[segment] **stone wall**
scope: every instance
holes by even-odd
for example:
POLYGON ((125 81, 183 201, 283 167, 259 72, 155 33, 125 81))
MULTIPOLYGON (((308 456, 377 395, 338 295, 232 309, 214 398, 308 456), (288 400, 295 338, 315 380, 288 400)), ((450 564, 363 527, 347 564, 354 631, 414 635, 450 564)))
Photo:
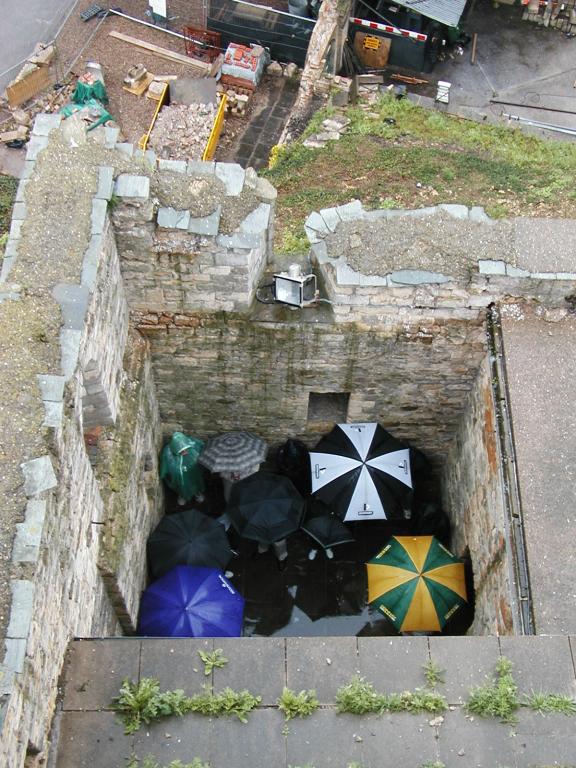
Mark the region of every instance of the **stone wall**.
POLYGON ((417 321, 384 328, 365 328, 351 324, 315 323, 313 315, 308 322, 259 322, 232 316, 188 316, 188 328, 178 327, 181 319, 164 315, 138 325, 142 333, 149 339, 163 427, 168 434, 177 427, 202 437, 240 427, 253 430, 274 444, 295 436, 313 444, 338 418, 328 415, 325 421, 308 420, 309 393, 349 393, 348 421, 379 421, 398 437, 408 439, 441 463, 449 448, 469 390, 485 352, 483 324, 457 321, 421 326, 417 321))
POLYGON ((468 633, 474 635, 497 634, 510 634, 514 631, 510 574, 511 564, 510 545, 506 531, 503 483, 497 435, 497 425, 488 360, 484 359, 465 404, 459 426, 443 469, 442 486, 445 507, 451 519, 453 534, 452 544, 454 552, 461 556, 469 549, 474 575, 475 601, 475 617, 468 633))

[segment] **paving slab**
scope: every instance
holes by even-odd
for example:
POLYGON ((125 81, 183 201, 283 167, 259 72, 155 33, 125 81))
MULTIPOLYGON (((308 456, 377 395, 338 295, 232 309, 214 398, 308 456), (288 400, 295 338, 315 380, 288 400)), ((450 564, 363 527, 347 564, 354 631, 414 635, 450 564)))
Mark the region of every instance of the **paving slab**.
MULTIPOLYGON (((438 751, 440 760, 446 768, 516 768, 516 737, 512 728, 493 719, 469 718, 461 709, 445 712, 443 723, 439 727, 438 751)), ((528 768, 524 765, 520 768, 528 768)))
POLYGON ((485 684, 488 680, 492 680, 496 664, 500 656, 498 637, 469 637, 429 637, 430 657, 444 672, 445 684, 439 687, 440 692, 444 694, 452 705, 465 702, 468 698, 471 688, 485 684))
POLYGON ((360 674, 373 684, 379 692, 400 692, 425 686, 426 680, 423 666, 429 661, 428 638, 424 637, 375 637, 371 638, 358 638, 358 649, 360 674))
POLYGON ((359 673, 359 664, 357 654, 357 641, 355 637, 334 637, 324 640, 317 638, 286 638, 286 658, 287 686, 293 690, 314 689, 321 703, 333 704, 338 688, 348 683, 352 677, 359 673))
POLYGON ((213 671, 213 684, 216 691, 228 686, 235 690, 247 689, 255 695, 262 696, 262 706, 275 705, 286 683, 285 660, 285 640, 278 638, 223 638, 214 640, 215 647, 222 649, 224 655, 228 660, 227 666, 213 671))
POLYGON ((520 715, 518 724, 515 728, 516 734, 515 744, 518 768, 527 768, 549 766, 563 766, 563 768, 574 768, 576 764, 576 729, 574 725, 574 718, 556 714, 542 715, 537 713, 522 711, 520 715))
POLYGON ((220 718, 214 720, 212 726, 212 742, 210 754, 210 768, 283 768, 286 764, 286 747, 283 732, 284 718, 278 710, 262 709, 251 712, 247 723, 242 723, 236 719, 220 718))
POLYGON ((212 681, 204 675, 204 665, 198 653, 199 650, 212 651, 215 646, 220 648, 219 640, 178 638, 170 639, 159 639, 143 638, 142 643, 140 666, 140 678, 147 677, 158 679, 162 690, 182 689, 189 695, 200 692, 203 686, 212 681))
POLYGON ((123 679, 128 678, 134 681, 138 679, 139 667, 140 642, 129 639, 120 638, 116 640, 88 641, 79 640, 72 643, 68 653, 65 675, 65 691, 63 703, 63 710, 92 710, 109 709, 113 697, 117 696, 123 679))
POLYGON ((364 761, 364 742, 360 732, 362 718, 349 715, 336 715, 333 710, 320 710, 307 718, 290 720, 288 724, 287 749, 287 766, 314 766, 314 768, 344 768, 354 761, 367 768, 364 761))
POLYGON ((61 718, 58 745, 58 755, 57 768, 118 768, 125 765, 133 750, 133 737, 124 735, 121 723, 113 712, 64 712, 61 718))
POLYGON ((512 673, 521 693, 541 692, 562 693, 576 698, 576 680, 569 638, 557 636, 550 637, 544 636, 526 636, 524 637, 501 637, 500 642, 501 653, 513 663, 512 673))
MULTIPOLYGON (((363 754, 361 764, 363 768, 399 768, 403 766, 416 768, 430 761, 434 762, 438 757, 438 747, 435 727, 428 725, 433 716, 415 715, 406 712, 380 716, 373 715, 359 717, 355 730, 356 736, 362 739, 361 745, 363 754)), ((338 724, 342 716, 337 716, 338 724)))
POLYGON ((182 717, 169 717, 157 722, 142 726, 134 735, 134 754, 141 760, 150 754, 162 766, 168 766, 172 761, 179 760, 186 764, 191 762, 196 757, 207 763, 209 759, 212 736, 212 719, 200 715, 188 714, 182 717))
POLYGON ((517 472, 520 490, 536 632, 540 634, 563 635, 576 632, 576 583, 573 576, 576 569, 576 550, 573 545, 576 533, 576 411, 574 404, 576 373, 576 318, 572 316, 558 322, 546 322, 525 309, 520 319, 503 316, 502 325, 512 423, 515 438, 517 472))

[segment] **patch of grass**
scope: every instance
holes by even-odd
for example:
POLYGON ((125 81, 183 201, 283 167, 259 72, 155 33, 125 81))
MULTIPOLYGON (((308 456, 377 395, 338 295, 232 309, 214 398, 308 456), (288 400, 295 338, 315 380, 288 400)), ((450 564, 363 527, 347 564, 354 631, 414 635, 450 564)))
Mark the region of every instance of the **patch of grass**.
POLYGON ((425 763, 421 764, 420 768, 446 768, 445 764, 443 762, 439 761, 432 760, 430 761, 426 761, 425 763))
POLYGON ((354 677, 349 683, 338 690, 336 696, 336 709, 338 713, 347 713, 359 715, 370 713, 380 714, 397 712, 424 713, 431 713, 438 714, 447 710, 447 704, 445 697, 434 691, 426 689, 417 689, 413 691, 405 691, 401 693, 378 693, 371 684, 361 677, 354 677))
POLYGON ((303 147, 302 138, 318 129, 330 112, 323 109, 315 114, 301 139, 277 151, 274 157, 275 165, 265 174, 278 190, 276 217, 276 242, 282 247, 298 234, 298 250, 302 250, 302 224, 311 211, 344 203, 354 198, 360 199, 366 207, 415 208, 446 202, 483 206, 491 216, 546 216, 576 218, 576 188, 572 182, 576 172, 576 145, 555 141, 544 141, 515 130, 460 119, 450 115, 427 111, 406 100, 397 100, 384 96, 371 109, 376 118, 358 107, 350 107, 344 112, 351 122, 345 134, 327 148, 316 150, 303 147))
POLYGON ((0 235, 7 233, 10 228, 11 216, 18 185, 18 180, 10 176, 0 175, 0 235))
POLYGON ((219 648, 209 652, 198 649, 198 653, 204 665, 204 673, 206 676, 210 675, 213 669, 218 668, 223 668, 228 663, 228 659, 223 656, 223 650, 219 648))
POLYGON ((286 722, 295 717, 303 718, 310 715, 318 709, 319 703, 314 690, 303 690, 297 693, 284 686, 282 693, 277 702, 279 708, 284 714, 286 722))
POLYGON ((227 687, 217 694, 205 687, 202 693, 188 697, 182 690, 160 692, 159 681, 151 678, 143 678, 137 683, 124 679, 119 694, 112 702, 112 707, 121 717, 126 734, 134 733, 144 724, 170 716, 180 716, 192 712, 212 717, 233 716, 246 723, 249 712, 261 702, 261 697, 255 696, 246 690, 237 692, 227 687))
POLYGON ((576 715, 576 701, 570 697, 562 694, 547 693, 539 692, 533 692, 524 698, 522 705, 542 714, 555 713, 567 715, 576 715))
POLYGON ((446 682, 444 676, 445 673, 438 664, 431 660, 424 665, 424 672, 427 684, 430 688, 434 688, 437 684, 446 682))
POLYGON ((516 712, 520 706, 517 686, 512 675, 512 662, 504 657, 500 657, 496 665, 494 681, 473 689, 466 705, 468 712, 484 717, 498 717, 502 722, 512 724, 517 722, 516 712))

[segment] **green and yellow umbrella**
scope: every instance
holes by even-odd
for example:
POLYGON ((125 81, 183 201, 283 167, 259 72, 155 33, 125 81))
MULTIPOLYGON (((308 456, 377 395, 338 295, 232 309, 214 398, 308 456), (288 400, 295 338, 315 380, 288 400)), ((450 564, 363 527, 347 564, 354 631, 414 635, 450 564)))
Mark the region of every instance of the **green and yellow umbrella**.
POLYGON ((368 600, 392 622, 396 629, 403 632, 418 631, 440 631, 449 619, 466 601, 464 565, 437 540, 432 536, 393 536, 383 549, 367 563, 368 579, 368 600))

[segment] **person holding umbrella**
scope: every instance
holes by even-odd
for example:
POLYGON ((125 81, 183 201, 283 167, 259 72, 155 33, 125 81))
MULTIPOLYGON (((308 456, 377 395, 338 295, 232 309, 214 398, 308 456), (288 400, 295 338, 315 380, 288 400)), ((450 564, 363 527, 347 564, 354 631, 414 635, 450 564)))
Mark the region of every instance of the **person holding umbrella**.
POLYGON ((175 432, 168 443, 163 448, 160 459, 160 478, 165 481, 167 486, 178 494, 178 504, 183 505, 195 498, 198 502, 204 501, 204 480, 198 462, 198 458, 204 445, 203 441, 188 436, 181 432, 175 432))

